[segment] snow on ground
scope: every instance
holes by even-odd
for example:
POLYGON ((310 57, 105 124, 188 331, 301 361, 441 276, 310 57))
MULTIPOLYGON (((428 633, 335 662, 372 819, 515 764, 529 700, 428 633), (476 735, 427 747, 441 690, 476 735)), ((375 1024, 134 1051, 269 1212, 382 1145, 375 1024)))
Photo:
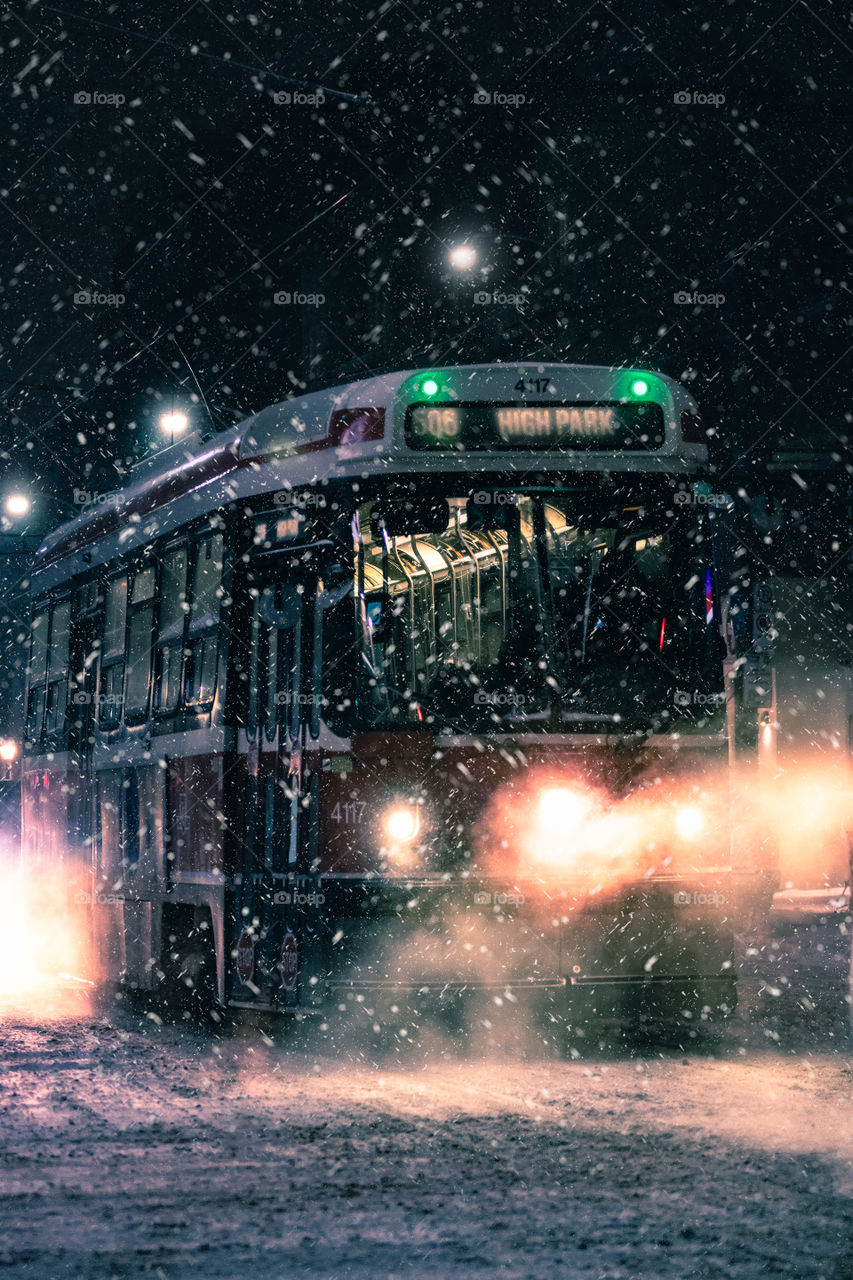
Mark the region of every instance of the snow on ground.
POLYGON ((220 1031, 159 1023, 138 1012, 85 1006, 73 992, 70 1007, 6 1008, 0 1021, 1 1176, 0 1265, 10 1280, 154 1276, 166 1280, 301 1277, 348 1280, 507 1277, 661 1278, 789 1276, 849 1280, 853 1275, 853 1059, 837 1004, 843 946, 825 945, 826 968, 802 983, 800 940, 747 940, 746 1011, 723 1035, 680 1047, 621 1048, 617 1038, 587 1040, 570 1060, 519 1051, 465 1058, 449 1044, 347 1056, 252 1023, 220 1031))

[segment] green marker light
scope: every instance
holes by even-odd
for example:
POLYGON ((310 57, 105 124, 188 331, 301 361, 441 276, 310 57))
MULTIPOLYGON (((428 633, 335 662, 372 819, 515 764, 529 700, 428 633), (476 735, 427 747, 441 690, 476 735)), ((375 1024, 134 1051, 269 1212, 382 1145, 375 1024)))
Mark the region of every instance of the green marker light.
POLYGON ((632 383, 631 390, 633 395, 640 397, 645 396, 649 390, 649 383, 643 379, 637 379, 632 383))
POLYGON ((423 382, 422 389, 423 393, 427 396, 432 396, 436 394, 439 389, 439 385, 435 379, 428 379, 423 382))

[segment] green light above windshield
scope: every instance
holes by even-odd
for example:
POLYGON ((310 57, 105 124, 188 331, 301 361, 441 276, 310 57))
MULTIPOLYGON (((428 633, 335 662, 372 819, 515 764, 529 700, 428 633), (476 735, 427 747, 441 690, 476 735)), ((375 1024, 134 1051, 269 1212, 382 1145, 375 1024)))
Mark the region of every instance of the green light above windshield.
POLYGON ((638 402, 655 403, 665 396, 665 387, 658 375, 647 371, 629 370, 620 371, 615 381, 615 389, 617 398, 624 403, 638 402))
POLYGON ((433 396, 438 392, 439 388, 438 382, 435 379, 429 378, 424 381, 422 388, 423 394, 427 396, 433 396))

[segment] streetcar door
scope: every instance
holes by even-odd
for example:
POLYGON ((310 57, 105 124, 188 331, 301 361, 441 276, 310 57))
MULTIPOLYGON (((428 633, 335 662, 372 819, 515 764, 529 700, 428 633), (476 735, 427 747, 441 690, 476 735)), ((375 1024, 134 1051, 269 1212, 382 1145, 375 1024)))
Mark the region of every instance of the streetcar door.
POLYGON ((232 996, 233 1001, 285 1005, 296 1002, 295 957, 298 949, 297 903, 306 872, 306 847, 302 801, 304 793, 303 758, 306 708, 309 700, 304 690, 306 667, 303 652, 307 633, 305 600, 309 590, 301 583, 281 581, 259 587, 252 618, 246 726, 247 740, 247 767, 245 817, 245 855, 235 947, 236 954, 232 996))
POLYGON ((260 657, 264 664, 261 683, 264 693, 262 716, 263 741, 260 745, 263 781, 261 804, 263 870, 267 877, 278 877, 298 872, 300 798, 303 737, 302 696, 302 659, 303 587, 278 583, 262 592, 259 610, 261 634, 260 657))

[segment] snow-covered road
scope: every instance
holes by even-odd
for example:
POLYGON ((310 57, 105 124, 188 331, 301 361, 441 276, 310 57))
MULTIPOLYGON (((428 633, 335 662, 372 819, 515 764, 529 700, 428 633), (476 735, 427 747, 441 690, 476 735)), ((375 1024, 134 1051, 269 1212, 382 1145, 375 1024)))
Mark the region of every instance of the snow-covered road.
POLYGON ((382 1280, 386 1277, 641 1277, 656 1278, 793 1276, 848 1280, 853 1276, 853 1055, 841 1036, 775 1042, 760 1031, 690 1051, 649 1049, 641 1053, 589 1047, 573 1060, 504 1054, 488 1060, 414 1050, 379 1061, 348 1059, 271 1038, 257 1025, 216 1034, 126 1014, 109 1015, 80 1006, 66 1017, 7 1009, 0 1022, 0 1093, 2 1121, 0 1268, 12 1280, 153 1276, 165 1280, 307 1276, 382 1280))

